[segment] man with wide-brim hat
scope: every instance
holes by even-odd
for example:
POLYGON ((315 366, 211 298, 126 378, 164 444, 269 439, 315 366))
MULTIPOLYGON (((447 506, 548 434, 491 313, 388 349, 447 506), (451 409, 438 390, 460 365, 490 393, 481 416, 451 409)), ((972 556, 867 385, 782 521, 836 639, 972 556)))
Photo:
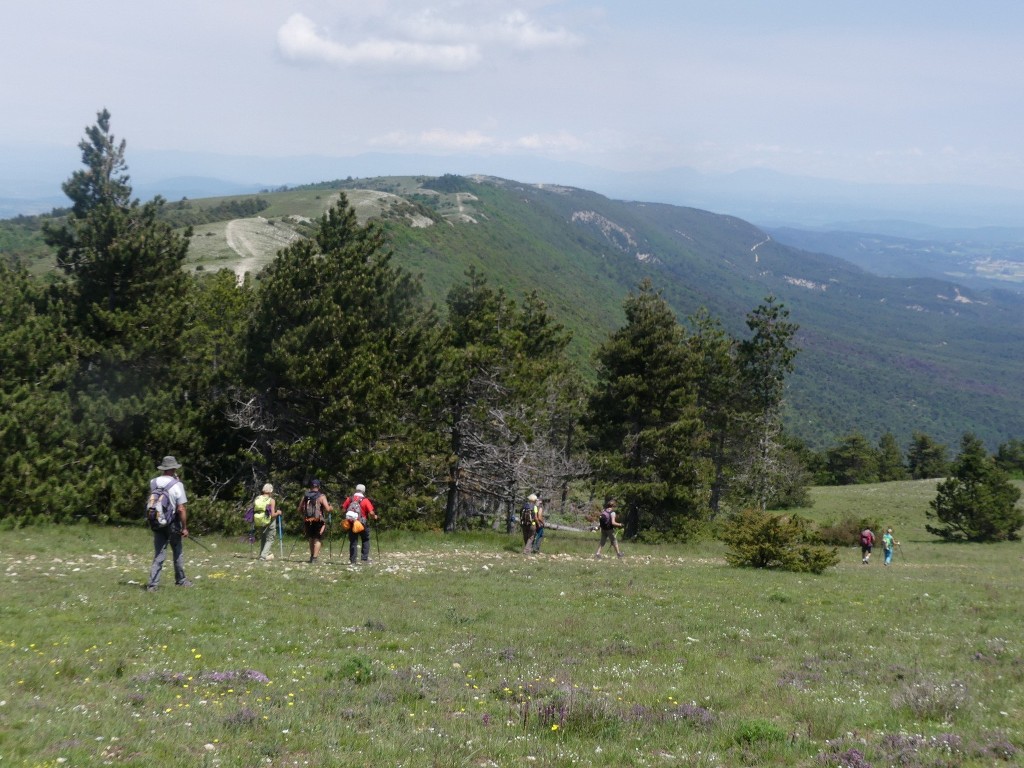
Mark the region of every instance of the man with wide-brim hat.
POLYGON ((183 552, 182 539, 188 536, 187 521, 187 497, 183 483, 178 477, 176 471, 182 466, 173 455, 166 455, 157 467, 162 474, 150 480, 150 492, 165 488, 176 512, 169 525, 153 528, 154 542, 154 557, 147 587, 147 591, 157 591, 161 572, 169 545, 172 551, 176 586, 191 587, 193 583, 186 578, 183 563, 183 552))

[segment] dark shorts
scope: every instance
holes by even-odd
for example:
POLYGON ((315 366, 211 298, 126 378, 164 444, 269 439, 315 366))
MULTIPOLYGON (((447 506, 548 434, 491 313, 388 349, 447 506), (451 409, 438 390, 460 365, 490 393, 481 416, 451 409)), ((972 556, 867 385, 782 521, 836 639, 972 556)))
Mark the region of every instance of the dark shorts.
POLYGON ((323 537, 323 531, 327 522, 323 520, 308 520, 304 522, 305 534, 307 538, 319 539, 323 537))

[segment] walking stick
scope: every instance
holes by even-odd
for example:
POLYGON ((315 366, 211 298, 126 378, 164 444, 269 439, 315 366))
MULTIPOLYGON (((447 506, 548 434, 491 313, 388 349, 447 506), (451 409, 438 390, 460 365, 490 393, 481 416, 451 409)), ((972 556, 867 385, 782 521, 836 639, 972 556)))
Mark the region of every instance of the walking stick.
POLYGON ((283 540, 283 528, 282 515, 278 515, 277 519, 277 523, 279 542, 279 548, 280 556, 282 560, 284 559, 283 540))
POLYGON ((905 555, 899 542, 897 542, 896 545, 897 549, 900 553, 901 559, 905 561, 905 555))
POLYGON ((207 551, 211 551, 211 548, 204 544, 198 539, 193 535, 189 535, 188 537, 184 537, 198 545, 202 548, 207 551))
POLYGON ((329 548, 329 560, 333 561, 333 543, 331 527, 332 515, 329 511, 327 521, 327 533, 329 548))
POLYGON ((377 532, 373 536, 376 542, 377 554, 377 558, 379 562, 380 558, 380 538, 378 520, 373 527, 377 532))

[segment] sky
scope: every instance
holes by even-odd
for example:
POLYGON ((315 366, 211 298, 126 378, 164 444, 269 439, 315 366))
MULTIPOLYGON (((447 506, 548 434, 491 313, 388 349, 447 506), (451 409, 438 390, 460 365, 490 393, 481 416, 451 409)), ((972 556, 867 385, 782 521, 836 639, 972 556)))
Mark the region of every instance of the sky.
POLYGON ((344 157, 368 153, 523 158, 581 163, 621 172, 684 167, 715 174, 754 168, 861 183, 965 184, 1024 189, 1024 99, 1021 95, 1024 4, 1017 0, 573 0, 87 0, 4 0, 0 5, 0 76, 5 84, 0 147, 8 151, 44 146, 74 148, 101 108, 110 109, 112 130, 132 150, 161 150, 281 158, 302 155, 344 157))

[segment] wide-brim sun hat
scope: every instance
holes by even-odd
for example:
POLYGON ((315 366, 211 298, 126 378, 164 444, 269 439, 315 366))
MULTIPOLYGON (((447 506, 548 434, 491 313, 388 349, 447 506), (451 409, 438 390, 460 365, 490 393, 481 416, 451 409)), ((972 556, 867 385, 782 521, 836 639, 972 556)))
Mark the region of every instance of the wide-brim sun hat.
POLYGON ((163 471, 180 468, 182 465, 177 461, 175 457, 171 455, 166 455, 160 465, 156 468, 163 471))

